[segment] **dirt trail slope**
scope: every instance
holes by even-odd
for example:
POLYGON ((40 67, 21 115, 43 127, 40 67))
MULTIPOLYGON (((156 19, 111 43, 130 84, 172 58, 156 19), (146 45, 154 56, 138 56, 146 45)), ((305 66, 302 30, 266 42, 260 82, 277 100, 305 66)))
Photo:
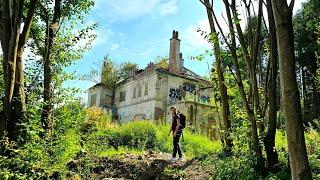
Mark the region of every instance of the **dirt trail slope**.
MULTIPOLYGON (((157 179, 161 180, 172 179, 208 179, 212 170, 209 166, 202 166, 198 160, 190 160, 184 159, 180 161, 173 162, 169 161, 170 154, 166 153, 159 153, 149 152, 142 155, 133 155, 127 154, 122 157, 115 157, 111 158, 101 157, 92 157, 92 160, 95 165, 86 176, 90 179, 143 179, 157 179)), ((77 172, 79 163, 76 159, 68 164, 69 170, 72 172, 77 172)), ((74 177, 70 176, 70 179, 74 179, 74 177)))

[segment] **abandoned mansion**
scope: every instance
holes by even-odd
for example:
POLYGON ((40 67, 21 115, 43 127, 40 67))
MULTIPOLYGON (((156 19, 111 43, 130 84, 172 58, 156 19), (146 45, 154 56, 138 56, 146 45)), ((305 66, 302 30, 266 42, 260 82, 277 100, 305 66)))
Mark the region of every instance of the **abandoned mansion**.
POLYGON ((180 41, 177 31, 173 31, 173 34, 170 40, 170 47, 168 63, 168 68, 160 67, 153 63, 149 63, 147 67, 143 69, 138 69, 134 68, 130 70, 125 78, 117 82, 115 92, 107 88, 103 83, 99 83, 90 88, 88 92, 88 107, 95 106, 100 107, 114 114, 120 122, 143 119, 158 120, 165 120, 169 122, 171 120, 170 111, 170 107, 173 106, 186 115, 189 125, 215 125, 215 115, 214 107, 210 101, 210 93, 212 92, 209 81, 203 78, 185 67, 184 66, 184 60, 180 51, 180 41), (114 106, 111 105, 111 100, 114 94, 114 106))

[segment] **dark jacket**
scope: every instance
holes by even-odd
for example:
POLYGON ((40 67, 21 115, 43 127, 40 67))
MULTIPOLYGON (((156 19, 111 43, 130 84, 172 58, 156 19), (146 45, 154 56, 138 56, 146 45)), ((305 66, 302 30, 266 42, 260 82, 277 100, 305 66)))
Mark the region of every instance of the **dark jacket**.
POLYGON ((179 119, 181 118, 179 116, 176 112, 174 115, 173 113, 172 120, 171 129, 174 133, 175 131, 177 126, 178 120, 179 119))

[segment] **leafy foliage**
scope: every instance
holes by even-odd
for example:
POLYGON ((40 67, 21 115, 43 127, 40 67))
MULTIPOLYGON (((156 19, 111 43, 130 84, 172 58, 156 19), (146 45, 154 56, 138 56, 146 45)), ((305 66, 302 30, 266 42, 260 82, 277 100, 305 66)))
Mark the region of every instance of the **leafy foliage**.
POLYGON ((135 69, 135 71, 138 67, 138 65, 129 61, 120 64, 120 65, 115 63, 109 56, 110 55, 105 55, 101 62, 97 63, 98 67, 91 70, 90 73, 84 76, 83 77, 84 80, 92 81, 92 79, 96 79, 97 83, 101 83, 105 84, 108 88, 112 89, 115 88, 117 82, 122 79, 125 79, 131 69, 135 69))
MULTIPOLYGON (((309 122, 313 123, 313 120, 319 117, 317 110, 320 108, 320 94, 317 88, 317 78, 318 80, 317 72, 319 72, 320 67, 317 61, 318 61, 317 54, 320 50, 320 46, 317 41, 320 36, 317 29, 320 25, 319 18, 320 5, 319 1, 315 0, 310 0, 303 4, 302 8, 294 17, 293 23, 294 27, 295 46, 296 58, 299 64, 299 68, 301 71, 300 75, 302 80, 301 88, 303 103, 303 113, 305 122, 309 122)), ((307 123, 305 123, 305 125, 310 125, 307 123)))
POLYGON ((168 69, 169 65, 168 60, 168 58, 159 56, 157 57, 156 57, 155 61, 155 65, 159 68, 168 69))

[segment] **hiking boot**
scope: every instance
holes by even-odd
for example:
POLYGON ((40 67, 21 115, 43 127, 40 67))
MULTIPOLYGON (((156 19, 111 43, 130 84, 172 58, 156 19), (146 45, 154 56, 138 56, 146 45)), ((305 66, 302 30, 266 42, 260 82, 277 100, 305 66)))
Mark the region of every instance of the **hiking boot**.
POLYGON ((177 158, 173 157, 169 159, 169 161, 174 162, 177 160, 175 159, 177 158))
POLYGON ((178 161, 182 161, 183 159, 184 158, 180 157, 176 160, 178 161))

